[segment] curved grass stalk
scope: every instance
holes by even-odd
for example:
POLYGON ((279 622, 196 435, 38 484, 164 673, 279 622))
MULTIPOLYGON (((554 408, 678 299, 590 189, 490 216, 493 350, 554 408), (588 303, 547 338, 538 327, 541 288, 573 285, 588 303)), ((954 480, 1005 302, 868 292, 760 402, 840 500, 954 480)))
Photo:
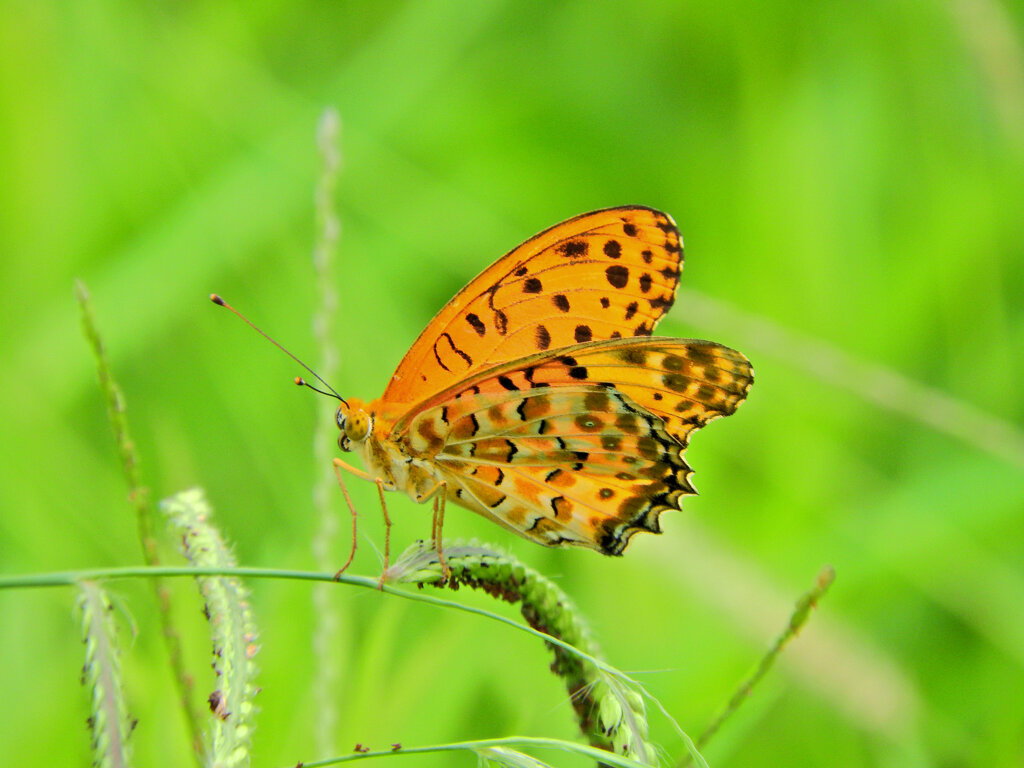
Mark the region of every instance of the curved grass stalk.
POLYGON ((397 589, 387 584, 380 586, 378 578, 345 574, 338 577, 331 573, 250 567, 223 568, 219 567, 129 566, 124 567, 57 572, 23 575, 0 576, 0 588, 65 586, 75 584, 84 579, 101 580, 105 579, 197 576, 235 576, 241 578, 279 578, 323 582, 335 582, 364 588, 414 601, 485 617, 531 635, 576 656, 611 677, 631 686, 658 707, 683 741, 699 768, 706 768, 706 763, 697 751, 692 741, 668 713, 664 706, 639 683, 600 659, 559 638, 490 611, 427 594, 397 589))
POLYGON ((303 768, 323 768, 359 760, 417 755, 436 753, 468 751, 476 754, 483 759, 491 759, 503 765, 510 765, 519 768, 526 766, 545 766, 548 765, 518 750, 517 748, 552 749, 588 757, 603 765, 619 768, 646 768, 647 764, 626 758, 595 747, 563 740, 538 737, 522 737, 514 736, 495 739, 476 740, 418 747, 405 747, 354 753, 324 760, 302 763, 303 768))
MULTIPOLYGON (((579 612, 561 589, 548 579, 509 555, 476 545, 445 546, 445 555, 451 570, 448 586, 456 590, 464 586, 480 590, 512 604, 519 603, 522 616, 532 628, 548 636, 545 642, 555 655, 551 670, 564 680, 582 732, 594 746, 648 765, 656 764, 655 748, 649 743, 646 711, 641 693, 622 679, 591 661, 599 655, 599 650, 579 612), (573 647, 571 651, 563 645, 552 643, 549 638, 558 638, 573 647), (582 650, 590 659, 577 652, 582 650)), ((441 584, 441 568, 435 549, 418 544, 407 550, 387 573, 387 579, 406 583, 441 584)))

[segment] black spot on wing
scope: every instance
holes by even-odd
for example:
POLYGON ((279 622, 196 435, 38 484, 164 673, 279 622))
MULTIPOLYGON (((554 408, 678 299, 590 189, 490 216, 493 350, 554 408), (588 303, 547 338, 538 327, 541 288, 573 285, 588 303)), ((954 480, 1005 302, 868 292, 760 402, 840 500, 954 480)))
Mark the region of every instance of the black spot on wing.
POLYGON ((482 337, 486 334, 486 326, 475 313, 468 313, 465 319, 477 334, 482 337))
POLYGON ((696 397, 702 401, 709 405, 714 400, 716 393, 715 388, 707 385, 701 385, 698 389, 696 397))
POLYGON ((629 271, 627 267, 620 265, 614 265, 607 268, 605 272, 608 281, 614 288, 621 289, 627 285, 629 277, 629 271))
POLYGON ((648 354, 645 350, 638 348, 627 348, 618 353, 620 358, 625 362, 629 364, 642 366, 646 363, 648 354))
POLYGON ((565 257, 573 258, 574 257, 581 257, 586 255, 588 251, 588 242, 581 240, 571 240, 561 243, 556 247, 556 251, 565 257))
POLYGON ((714 361, 714 357, 709 350, 705 347, 695 345, 688 348, 688 356, 692 361, 702 365, 711 365, 714 361))
POLYGON ((507 334, 508 326, 508 319, 506 314, 500 309, 496 309, 494 312, 495 325, 499 333, 503 336, 507 334))
POLYGON ((551 341, 550 333, 544 325, 538 325, 535 330, 535 342, 538 349, 545 350, 549 348, 551 341))
POLYGON ((674 303, 674 297, 670 294, 667 296, 660 296, 647 300, 654 312, 662 312, 668 309, 674 303))

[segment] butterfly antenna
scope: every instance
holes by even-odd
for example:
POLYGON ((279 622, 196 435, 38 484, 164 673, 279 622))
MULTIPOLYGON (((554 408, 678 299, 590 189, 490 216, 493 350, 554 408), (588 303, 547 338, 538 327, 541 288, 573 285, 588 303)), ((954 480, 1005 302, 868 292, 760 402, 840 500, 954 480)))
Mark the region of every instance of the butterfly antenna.
POLYGON ((209 296, 212 302, 227 309, 237 316, 266 339, 286 354, 306 370, 322 384, 326 387, 328 391, 318 389, 299 377, 296 377, 295 384, 308 387, 322 394, 336 398, 343 403, 348 404, 322 377, 295 355, 253 323, 243 314, 225 301, 218 294, 214 293, 209 296))
POLYGON ((301 377, 295 377, 294 382, 297 385, 301 387, 306 387, 325 396, 335 397, 343 402, 346 402, 335 393, 322 390, 311 384, 301 377))

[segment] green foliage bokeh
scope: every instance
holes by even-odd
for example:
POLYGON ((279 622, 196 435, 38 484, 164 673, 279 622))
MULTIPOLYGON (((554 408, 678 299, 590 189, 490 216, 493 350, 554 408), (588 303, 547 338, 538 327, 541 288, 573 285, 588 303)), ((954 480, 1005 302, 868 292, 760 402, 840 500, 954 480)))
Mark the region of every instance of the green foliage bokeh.
MULTIPOLYGON (((0 569, 7 573, 138 563, 141 555, 109 428, 71 293, 76 276, 88 283, 143 462, 142 475, 157 497, 202 484, 242 564, 310 568, 318 520, 310 489, 326 468, 314 465, 311 438, 324 403, 289 384, 297 366, 205 299, 217 290, 304 359, 319 360, 309 324, 317 299, 312 269, 317 119, 332 104, 342 116, 336 389, 372 399, 425 323, 471 276, 534 232, 584 210, 636 202, 672 213, 687 244, 683 287, 724 303, 754 322, 727 323, 680 300, 658 332, 715 339, 748 354, 759 379, 738 415, 700 432, 688 452, 702 495, 663 519, 664 536, 638 536, 623 559, 536 547, 458 509, 448 512, 446 535, 496 542, 560 583, 585 612, 611 663, 637 674, 693 736, 711 719, 787 619, 790 604, 828 561, 839 575, 831 594, 772 675, 706 751, 712 766, 1017 766, 1024 757, 1024 393, 1024 15, 997 0, 910 3, 446 2, 11 2, 0 5, 0 569), (880 377, 846 380, 829 349, 940 391, 929 413, 961 438, 877 404, 921 399, 880 377), (790 344, 777 328, 824 345, 790 344)), ((340 621, 329 649, 341 671, 333 700, 337 750, 520 734, 577 738, 570 707, 541 646, 492 625, 337 588, 340 621)), ((83 764, 89 759, 82 657, 68 590, 0 593, 0 741, 8 764, 83 764)), ((325 705, 310 694, 320 661, 311 641, 316 618, 308 584, 252 583, 262 643, 256 764, 282 765, 319 758, 312 733, 325 705)), ((111 588, 124 611, 125 669, 138 765, 186 765, 190 759, 148 586, 127 582, 111 588)), ((174 584, 198 692, 212 690, 203 628, 192 584, 174 584)), ((373 487, 351 482, 364 533, 355 570, 375 574, 381 529, 373 487)), ((393 496, 395 546, 429 535, 429 510, 393 496)), ((676 757, 682 746, 655 715, 652 737, 676 757)))

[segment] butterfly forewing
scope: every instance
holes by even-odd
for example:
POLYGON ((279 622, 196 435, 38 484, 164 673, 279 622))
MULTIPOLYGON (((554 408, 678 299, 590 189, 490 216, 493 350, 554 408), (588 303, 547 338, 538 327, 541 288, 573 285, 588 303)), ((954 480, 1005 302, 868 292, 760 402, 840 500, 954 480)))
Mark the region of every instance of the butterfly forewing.
POLYGON ((674 300, 682 261, 682 241, 669 215, 644 207, 621 207, 583 214, 544 231, 505 255, 466 286, 430 323, 399 365, 381 399, 391 403, 415 403, 483 369, 534 354, 594 340, 650 335, 655 325, 674 300))

